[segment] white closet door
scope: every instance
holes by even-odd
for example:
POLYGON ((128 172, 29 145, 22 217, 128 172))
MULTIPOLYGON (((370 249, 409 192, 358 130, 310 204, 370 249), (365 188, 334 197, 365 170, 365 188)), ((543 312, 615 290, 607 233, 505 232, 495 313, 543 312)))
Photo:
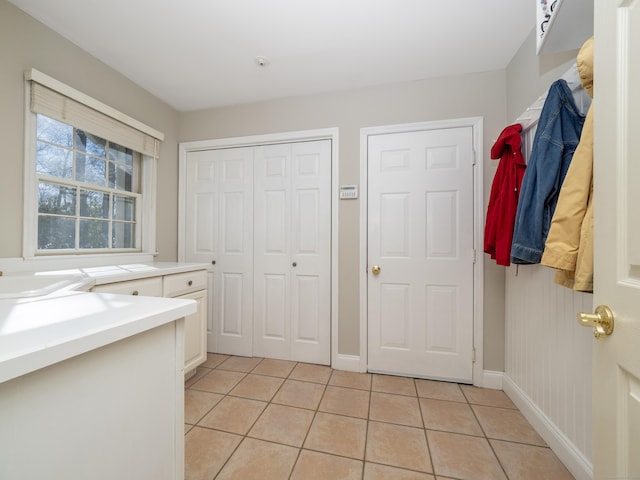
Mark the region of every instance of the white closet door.
POLYGON ((186 206, 186 261, 210 263, 209 281, 208 350, 219 353, 251 356, 252 350, 253 246, 252 242, 253 224, 252 208, 253 204, 253 148, 226 149, 189 152, 187 157, 186 206))
POLYGON ((331 142, 327 140, 256 147, 254 171, 255 196, 254 209, 254 355, 267 357, 330 364, 330 327, 331 169, 331 142))
POLYGON ((473 349, 473 170, 472 129, 467 127, 370 136, 368 148, 368 370, 468 382, 472 381, 473 349))

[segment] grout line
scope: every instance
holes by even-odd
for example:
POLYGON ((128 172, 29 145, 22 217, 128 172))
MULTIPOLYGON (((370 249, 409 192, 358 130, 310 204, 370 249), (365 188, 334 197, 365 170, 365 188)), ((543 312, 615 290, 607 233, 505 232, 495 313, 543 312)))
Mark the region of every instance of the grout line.
MULTIPOLYGON (((433 461, 433 457, 430 446, 427 434, 427 430, 422 409, 422 404, 420 401, 420 397, 421 396, 417 395, 418 405, 423 427, 425 442, 427 447, 427 451, 432 471, 434 478, 436 478, 436 470, 435 465, 433 461)), ((416 382, 416 379, 414 379, 414 386, 416 389, 416 394, 418 394, 416 382)))
MULTIPOLYGON (((504 474, 506 479, 509 480, 507 472, 494 449, 491 443, 484 427, 480 421, 473 408, 473 404, 469 404, 470 409, 479 426, 490 449, 504 474)), ((464 389, 463 392, 464 395, 464 389)))

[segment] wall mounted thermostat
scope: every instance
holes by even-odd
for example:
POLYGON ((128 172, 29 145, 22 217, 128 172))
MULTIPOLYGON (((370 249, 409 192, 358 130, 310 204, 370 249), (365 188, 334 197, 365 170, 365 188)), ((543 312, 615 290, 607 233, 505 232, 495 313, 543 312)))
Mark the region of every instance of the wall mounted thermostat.
POLYGON ((358 186, 356 185, 344 185, 340 187, 340 193, 339 195, 340 199, 357 199, 358 197, 358 186))

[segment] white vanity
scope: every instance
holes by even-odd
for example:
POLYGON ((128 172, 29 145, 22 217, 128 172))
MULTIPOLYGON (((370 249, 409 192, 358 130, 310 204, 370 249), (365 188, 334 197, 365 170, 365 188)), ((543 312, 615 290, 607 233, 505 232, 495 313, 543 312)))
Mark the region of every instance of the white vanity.
POLYGON ((0 288, 0 467, 0 479, 25 480, 45 478, 52 480, 129 478, 179 480, 184 479, 184 394, 185 350, 191 352, 186 356, 187 366, 200 363, 206 303, 197 300, 206 298, 206 279, 195 265, 150 263, 113 267, 96 267, 80 272, 64 272, 52 292, 43 278, 29 282, 0 276, 8 292, 3 296, 0 288), (23 298, 9 287, 19 290, 20 281, 33 287, 23 298), (143 286, 154 285, 154 296, 144 296, 143 286), (138 294, 122 295, 122 289, 137 286, 138 294), (81 274, 74 283, 63 275, 81 274))
POLYGON ((197 301, 197 311, 185 319, 185 361, 184 368, 186 379, 195 373, 195 368, 206 360, 207 286, 207 264, 162 262, 154 262, 126 265, 121 265, 83 269, 83 272, 91 276, 95 281, 95 285, 90 291, 100 293, 114 293, 126 295, 191 299, 197 301))

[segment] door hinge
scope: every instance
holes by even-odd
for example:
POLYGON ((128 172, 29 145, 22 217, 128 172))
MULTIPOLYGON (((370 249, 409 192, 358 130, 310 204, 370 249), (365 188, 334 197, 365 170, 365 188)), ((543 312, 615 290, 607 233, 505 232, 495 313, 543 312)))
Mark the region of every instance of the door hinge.
POLYGON ((477 259, 477 253, 476 249, 473 249, 472 254, 473 264, 475 264, 477 259))
POLYGON ((476 351, 474 347, 472 350, 472 363, 475 363, 476 361, 476 351))
POLYGON ((476 150, 473 150, 472 161, 472 165, 475 166, 476 164, 477 153, 476 150))

